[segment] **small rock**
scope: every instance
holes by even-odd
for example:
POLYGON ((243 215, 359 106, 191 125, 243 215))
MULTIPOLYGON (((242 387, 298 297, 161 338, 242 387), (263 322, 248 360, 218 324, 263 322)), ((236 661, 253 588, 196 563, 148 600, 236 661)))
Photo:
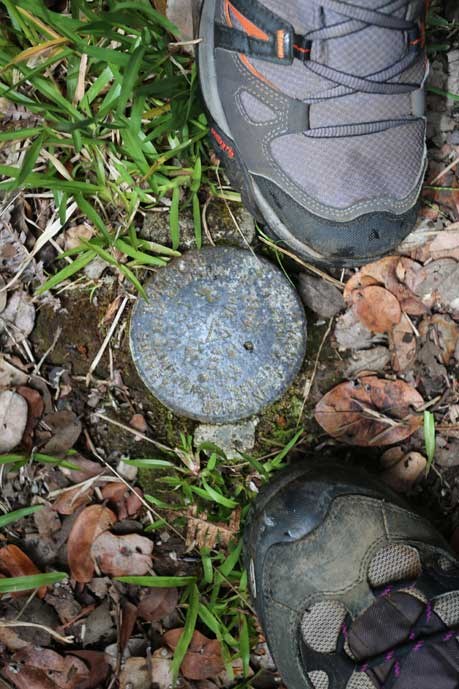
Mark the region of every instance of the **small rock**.
POLYGON ((105 270, 107 269, 108 265, 103 259, 96 257, 84 268, 84 273, 89 279, 96 280, 100 278, 105 270))
MULTIPOLYGON (((401 493, 410 491, 425 473, 427 462, 426 458, 418 452, 413 451, 405 455, 398 461, 394 465, 392 458, 388 463, 388 467, 381 476, 382 480, 394 490, 401 493)), ((384 454, 382 460, 384 462, 384 454)))
POLYGON ((256 417, 240 423, 219 425, 201 424, 195 429, 194 440, 195 447, 198 447, 204 443, 209 443, 216 446, 222 450, 228 459, 240 459, 240 453, 249 452, 254 448, 255 442, 255 431, 259 421, 256 417))
POLYGON ((20 395, 15 392, 9 391, 0 392, 0 453, 6 453, 12 450, 20 443, 26 427, 28 415, 28 408, 26 400, 20 395))
POLYGON ((117 471, 122 477, 128 481, 134 481, 136 477, 138 472, 138 468, 134 466, 128 465, 125 461, 121 460, 117 466, 117 471))
POLYGON ((142 433, 146 433, 148 429, 148 426, 144 416, 141 414, 134 414, 130 420, 129 425, 134 429, 142 433))
POLYGON ((328 319, 332 318, 344 309, 345 304, 342 294, 338 288, 323 279, 315 277, 306 272, 299 275, 299 282, 298 289, 301 297, 305 305, 321 318, 328 319))

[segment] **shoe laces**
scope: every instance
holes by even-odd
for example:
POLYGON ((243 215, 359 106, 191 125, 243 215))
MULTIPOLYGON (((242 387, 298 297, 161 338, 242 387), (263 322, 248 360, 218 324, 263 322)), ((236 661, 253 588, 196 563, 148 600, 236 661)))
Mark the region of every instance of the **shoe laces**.
POLYGON ((317 75, 334 82, 334 86, 312 98, 307 99, 310 103, 349 94, 355 91, 382 94, 398 94, 410 92, 420 88, 420 83, 393 81, 420 60, 420 48, 423 43, 422 31, 420 31, 420 22, 425 2, 418 2, 413 19, 407 20, 397 15, 402 9, 405 16, 413 0, 394 0, 384 3, 380 9, 373 9, 339 0, 320 0, 320 5, 323 9, 333 11, 347 19, 309 32, 304 36, 308 41, 331 40, 344 37, 373 26, 395 31, 406 32, 408 37, 408 49, 403 57, 383 70, 361 76, 338 70, 313 60, 305 62, 306 67, 317 75))

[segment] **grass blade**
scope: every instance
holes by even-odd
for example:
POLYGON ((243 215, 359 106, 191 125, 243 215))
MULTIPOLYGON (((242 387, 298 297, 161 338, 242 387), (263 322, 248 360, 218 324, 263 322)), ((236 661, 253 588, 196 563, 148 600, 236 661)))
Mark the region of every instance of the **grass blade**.
POLYGON ((0 517, 0 528, 2 528, 29 515, 42 509, 43 505, 37 505, 29 507, 20 509, 6 514, 0 517))
POLYGON ((63 572, 53 572, 49 573, 0 579, 0 594, 32 590, 44 586, 52 585, 65 579, 69 576, 63 572))
POLYGON ((195 629, 199 610, 200 596, 199 591, 195 583, 190 588, 190 598, 188 610, 185 622, 184 630, 175 649, 172 665, 172 672, 174 680, 177 678, 182 663, 192 639, 195 629))
POLYGON ((146 587, 157 588, 174 588, 183 587, 191 585, 195 585, 196 579, 195 577, 186 576, 182 577, 166 576, 122 576, 120 577, 115 577, 114 579, 123 583, 146 587))

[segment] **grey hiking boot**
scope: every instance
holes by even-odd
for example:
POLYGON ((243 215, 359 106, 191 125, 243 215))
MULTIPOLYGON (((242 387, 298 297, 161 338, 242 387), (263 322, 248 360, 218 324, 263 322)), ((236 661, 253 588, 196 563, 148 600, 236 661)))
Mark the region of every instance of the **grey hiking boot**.
POLYGON ((459 680, 459 563, 440 534, 425 520, 410 510, 404 502, 363 472, 331 465, 290 468, 259 494, 252 510, 245 536, 245 554, 250 577, 252 597, 274 659, 289 689, 457 689, 459 680))
POLYGON ((212 121, 211 134, 216 151, 224 161, 231 181, 240 188, 247 207, 264 223, 275 239, 312 261, 349 266, 373 259, 393 250, 412 229, 416 220, 416 209, 426 167, 424 83, 427 71, 424 43, 425 0, 368 0, 349 3, 342 0, 204 0, 200 22, 199 71, 203 95, 212 121))

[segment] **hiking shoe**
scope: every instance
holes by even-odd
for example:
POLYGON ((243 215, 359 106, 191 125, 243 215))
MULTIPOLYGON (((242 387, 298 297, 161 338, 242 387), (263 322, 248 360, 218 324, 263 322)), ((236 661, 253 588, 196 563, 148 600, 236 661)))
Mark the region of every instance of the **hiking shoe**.
POLYGON ((241 189, 244 203, 265 224, 273 238, 311 261, 340 265, 354 265, 378 257, 394 249, 413 227, 426 166, 424 82, 427 70, 424 43, 425 8, 423 0, 360 0, 359 4, 336 0, 204 0, 199 30, 201 41, 198 53, 201 87, 211 120, 211 136, 218 155, 224 160, 230 181, 241 189))
POLYGON ((459 563, 440 534, 425 520, 410 510, 400 499, 363 472, 323 464, 321 468, 290 468, 259 494, 252 510, 245 536, 245 551, 253 600, 271 652, 288 689, 457 689, 459 677, 459 563))

